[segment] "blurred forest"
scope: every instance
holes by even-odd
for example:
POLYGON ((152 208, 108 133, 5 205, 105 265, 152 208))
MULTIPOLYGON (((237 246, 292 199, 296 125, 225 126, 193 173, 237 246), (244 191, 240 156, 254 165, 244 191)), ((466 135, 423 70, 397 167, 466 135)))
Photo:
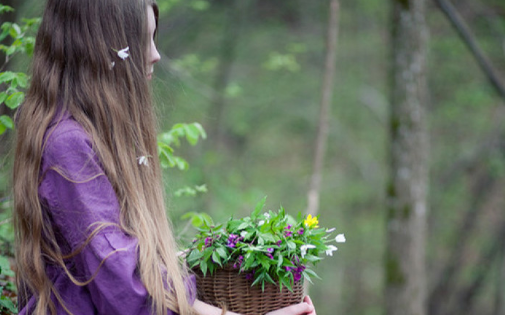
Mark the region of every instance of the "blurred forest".
MULTIPOLYGON (((280 204, 292 215, 306 211, 308 191, 312 175, 324 76, 331 0, 158 0, 161 12, 157 40, 162 59, 155 68, 154 91, 159 110, 160 130, 167 130, 177 122, 199 122, 207 132, 208 138, 195 146, 183 145, 176 150, 189 161, 190 168, 183 172, 170 168, 165 174, 169 211, 182 244, 191 239, 193 231, 181 217, 187 212, 206 212, 219 221, 248 214, 263 196, 268 195, 268 207, 275 211, 280 204), (182 187, 206 184, 208 192, 191 196, 175 193, 182 187)), ((428 33, 426 44, 426 99, 425 106, 428 146, 425 151, 428 172, 425 247, 426 314, 454 314, 505 315, 505 123, 505 95, 500 95, 439 6, 440 1, 426 1, 425 17, 428 33)), ((333 256, 325 259, 314 269, 322 277, 310 286, 310 293, 319 314, 375 315, 388 313, 385 305, 388 202, 388 185, 390 174, 390 117, 392 100, 393 6, 408 7, 419 0, 339 0, 338 27, 330 108, 326 115, 329 128, 321 180, 319 210, 321 226, 334 227, 348 239, 333 256)), ((501 0, 452 0, 453 6, 499 78, 505 78, 505 2, 501 0)), ((0 258, 12 255, 12 229, 10 225, 12 149, 12 130, 0 136, 0 258)), ((44 2, 39 0, 1 0, 17 10, 0 16, 0 22, 40 17, 44 2)), ((2 70, 27 71, 30 59, 18 54, 2 70)))

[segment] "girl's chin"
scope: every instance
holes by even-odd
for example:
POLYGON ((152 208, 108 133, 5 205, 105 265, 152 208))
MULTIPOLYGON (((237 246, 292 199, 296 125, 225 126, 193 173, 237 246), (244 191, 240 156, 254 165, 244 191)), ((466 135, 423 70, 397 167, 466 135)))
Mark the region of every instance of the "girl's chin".
POLYGON ((152 79, 152 73, 151 73, 147 75, 147 79, 150 80, 152 79))

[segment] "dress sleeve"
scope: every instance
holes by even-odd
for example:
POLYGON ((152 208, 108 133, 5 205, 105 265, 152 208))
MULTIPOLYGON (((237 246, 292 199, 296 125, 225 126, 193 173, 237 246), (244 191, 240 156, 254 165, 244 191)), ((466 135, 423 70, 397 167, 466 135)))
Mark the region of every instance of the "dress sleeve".
MULTIPOLYGON (((43 153, 43 176, 39 190, 41 200, 46 203, 52 223, 57 235, 67 244, 71 251, 79 249, 98 224, 105 223, 107 227, 99 231, 73 259, 77 280, 85 281, 94 276, 93 280, 87 285, 93 302, 99 314, 151 314, 150 300, 147 292, 138 274, 137 265, 137 239, 126 234, 119 228, 119 204, 113 188, 103 170, 88 138, 82 129, 77 128, 63 128, 65 132, 54 132, 48 140, 43 153)), ((192 292, 193 281, 189 278, 186 283, 188 292, 192 292)), ((174 314, 170 310, 167 314, 174 314)))

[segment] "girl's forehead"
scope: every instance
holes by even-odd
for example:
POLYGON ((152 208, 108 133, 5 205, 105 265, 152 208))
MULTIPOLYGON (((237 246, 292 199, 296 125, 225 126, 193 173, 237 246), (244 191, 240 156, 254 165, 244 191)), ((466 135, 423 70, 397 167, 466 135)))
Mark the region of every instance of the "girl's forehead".
POLYGON ((154 31, 156 28, 156 21, 153 7, 152 6, 148 6, 147 12, 148 18, 148 26, 150 31, 154 31))

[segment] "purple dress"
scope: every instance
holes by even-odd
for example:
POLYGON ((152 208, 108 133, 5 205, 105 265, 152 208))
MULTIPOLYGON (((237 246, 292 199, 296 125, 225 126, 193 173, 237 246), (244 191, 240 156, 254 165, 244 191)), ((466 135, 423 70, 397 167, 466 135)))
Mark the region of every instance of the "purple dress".
MULTIPOLYGON (((46 133, 47 142, 43 150, 39 194, 43 210, 47 215, 62 253, 67 254, 79 248, 88 237, 91 225, 98 222, 119 223, 119 204, 113 188, 105 174, 86 132, 68 113, 63 113, 59 123, 53 122, 46 133)), ((152 314, 149 295, 140 279, 136 266, 138 254, 136 247, 139 240, 124 233, 117 226, 108 226, 91 239, 90 243, 77 255, 65 261, 68 270, 80 281, 86 281, 96 272, 101 262, 105 260, 93 281, 84 286, 77 286, 69 278, 61 267, 47 263, 46 272, 64 301, 65 306, 75 315, 106 314, 133 314, 137 315, 152 314)), ((20 315, 31 314, 36 298, 32 295, 24 296, 20 289, 20 315)), ((195 279, 191 276, 186 282, 190 303, 195 301, 195 279)), ((52 299, 56 306, 58 314, 68 314, 53 294, 52 299)), ((168 310, 169 315, 176 314, 168 310)))

